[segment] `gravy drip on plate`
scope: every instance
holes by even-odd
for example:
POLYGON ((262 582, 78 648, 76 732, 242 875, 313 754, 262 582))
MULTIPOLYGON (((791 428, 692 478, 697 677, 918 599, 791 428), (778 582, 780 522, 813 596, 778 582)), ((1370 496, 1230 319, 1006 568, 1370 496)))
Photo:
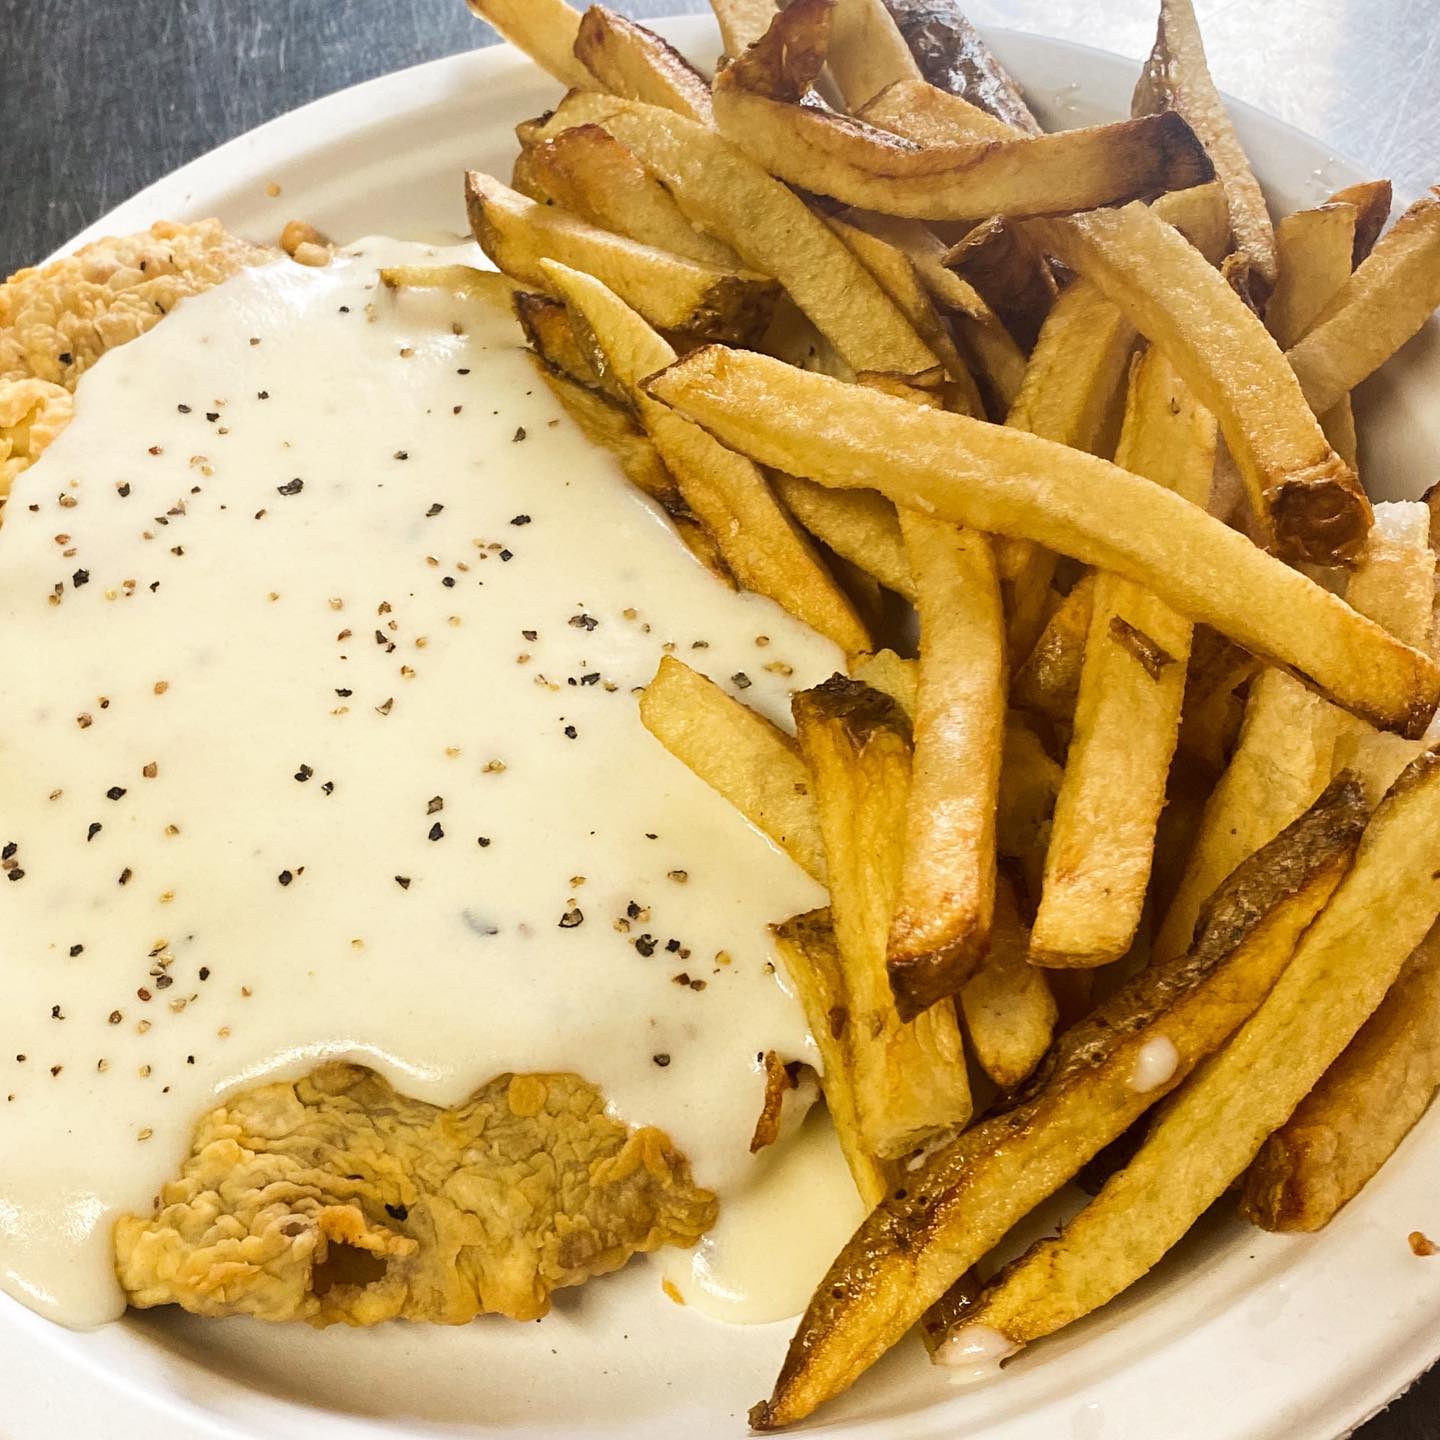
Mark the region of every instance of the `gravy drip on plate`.
POLYGON ((75 422, 15 487, 0 537, 0 1045, 0 1284, 32 1307, 72 1325, 96 1324, 124 1307, 111 1267, 110 1226, 118 1212, 145 1212, 186 1151, 196 1118, 225 1093, 341 1056, 373 1066, 408 1094, 450 1105, 502 1070, 575 1070, 602 1088, 620 1117, 666 1129, 722 1201, 754 1172, 747 1144, 763 1091, 756 1054, 811 1055, 800 1011, 775 972, 766 924, 822 901, 821 890, 642 729, 634 697, 668 649, 781 721, 792 690, 837 668, 839 652, 761 597, 729 593, 691 558, 660 516, 569 423, 521 349, 513 321, 481 300, 378 286, 379 264, 472 262, 476 254, 367 239, 321 270, 277 262, 185 302, 151 334, 107 356, 79 387, 75 422))

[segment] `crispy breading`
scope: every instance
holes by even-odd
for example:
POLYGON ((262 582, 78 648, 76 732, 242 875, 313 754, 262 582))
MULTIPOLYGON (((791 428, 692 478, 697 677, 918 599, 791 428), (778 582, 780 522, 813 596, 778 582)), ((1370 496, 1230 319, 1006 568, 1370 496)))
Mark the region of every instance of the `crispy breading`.
POLYGON ((117 1274, 132 1307, 174 1304, 201 1315, 368 1325, 393 1318, 462 1324, 485 1312, 529 1321, 547 1313, 553 1291, 620 1268, 633 1254, 695 1241, 716 1219, 716 1197, 693 1185, 685 1158, 654 1128, 630 1129, 607 1114, 601 1092, 573 1074, 499 1075, 457 1108, 445 1109, 400 1095, 374 1071, 330 1062, 299 1081, 258 1086, 221 1105, 201 1119, 180 1177, 164 1186, 155 1215, 122 1217, 115 1228, 117 1274))

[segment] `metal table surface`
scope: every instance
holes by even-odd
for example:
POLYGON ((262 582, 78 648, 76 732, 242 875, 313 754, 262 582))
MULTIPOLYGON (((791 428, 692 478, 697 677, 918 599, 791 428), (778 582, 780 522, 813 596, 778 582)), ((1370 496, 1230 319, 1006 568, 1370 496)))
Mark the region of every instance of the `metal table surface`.
MULTIPOLYGON (((457 0, 50 0, 0 0, 0 275, 43 255, 132 192, 209 148, 301 103, 378 74, 494 41, 457 0)), ((1373 174, 1392 177, 1399 195, 1411 195, 1440 179, 1440 0, 1196 0, 1213 71, 1221 88, 1310 133, 1373 174)), ((967 11, 976 23, 1043 33, 1136 57, 1147 52, 1154 30, 1154 0, 971 0, 967 11)), ((1364 1440, 1440 1440, 1440 1370, 1360 1431, 1364 1440)), ((705 9, 704 0, 610 0, 615 7, 639 18, 705 9)))

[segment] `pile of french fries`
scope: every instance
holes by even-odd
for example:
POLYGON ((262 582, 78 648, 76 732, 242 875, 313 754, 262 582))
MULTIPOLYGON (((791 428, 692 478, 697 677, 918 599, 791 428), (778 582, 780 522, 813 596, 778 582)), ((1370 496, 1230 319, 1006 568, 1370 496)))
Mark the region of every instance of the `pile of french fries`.
POLYGON ((388 272, 387 282, 467 289, 513 308, 555 393, 722 581, 768 595, 845 651, 849 671, 794 696, 792 735, 675 658, 664 659, 639 708, 653 735, 829 890, 829 907, 778 922, 774 935, 824 1062, 823 1094, 868 1216, 816 1291, 756 1429, 790 1425, 839 1393, 917 1323, 940 1364, 1000 1358, 1088 1313, 1141 1277, 1238 1180, 1243 1214, 1268 1229, 1318 1229, 1374 1175, 1440 1087, 1440 800, 1435 533, 1429 505, 1369 501, 1349 397, 1440 305, 1440 191, 1418 200, 1388 228, 1389 183, 1355 186, 1275 224, 1210 77, 1190 0, 1162 0, 1158 36, 1127 121, 1045 134, 1015 84, 948 0, 713 0, 726 55, 712 82, 653 33, 598 4, 582 14, 558 0, 468 0, 472 8, 568 87, 550 114, 522 122, 513 176, 468 175, 469 220, 500 275, 462 269, 388 272), (1098 1163, 1104 1186, 1067 1226, 994 1274, 985 1257, 1029 1211, 1098 1163))

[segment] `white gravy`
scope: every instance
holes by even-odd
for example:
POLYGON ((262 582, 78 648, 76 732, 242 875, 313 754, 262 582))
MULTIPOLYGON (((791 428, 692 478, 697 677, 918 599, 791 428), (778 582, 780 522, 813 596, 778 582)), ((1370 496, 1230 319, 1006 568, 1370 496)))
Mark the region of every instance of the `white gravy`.
MULTIPOLYGON (((160 1182, 178 1170, 198 1115, 230 1091, 344 1056, 374 1066, 408 1094, 451 1104, 501 1070, 576 1070, 601 1088, 620 1117, 664 1127, 723 1202, 757 1170, 746 1148, 762 1093, 757 1051, 815 1059, 799 1010, 773 967, 766 924, 823 901, 821 889, 652 739, 639 723, 634 696, 667 648, 781 721, 793 687, 818 681, 841 663, 836 649, 760 597, 730 594, 688 555, 660 516, 571 425, 522 352, 512 320, 478 300, 376 286, 378 264, 473 261, 477 254, 367 239, 320 271, 280 261, 185 302, 152 333, 108 356, 81 384, 74 423, 15 487, 0 535, 0 828, 8 877, 0 886, 0 1284, 37 1311, 78 1326, 120 1314, 109 1232, 119 1212, 148 1212, 160 1182)), ((767 1267, 741 1259, 735 1272, 760 1287, 767 1267)), ((843 1166, 823 1172, 846 1203, 843 1166)))

